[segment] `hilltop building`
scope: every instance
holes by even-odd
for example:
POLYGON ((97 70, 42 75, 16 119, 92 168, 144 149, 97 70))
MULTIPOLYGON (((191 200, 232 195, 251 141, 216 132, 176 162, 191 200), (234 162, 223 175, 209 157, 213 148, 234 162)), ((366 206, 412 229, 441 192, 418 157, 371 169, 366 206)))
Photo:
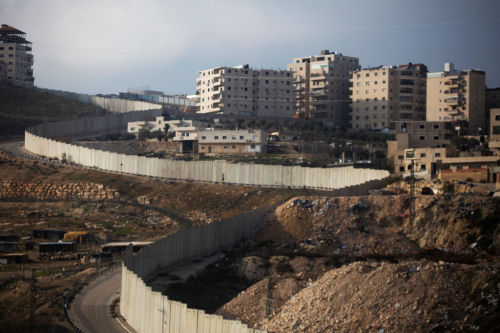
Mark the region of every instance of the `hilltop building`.
POLYGON ((411 64, 396 66, 384 66, 359 70, 352 73, 351 80, 351 128, 356 129, 366 129, 379 130, 388 128, 389 124, 394 121, 425 121, 426 93, 426 83, 427 67, 422 64, 411 64))
POLYGON ((426 119, 430 121, 446 121, 455 122, 457 126, 464 127, 461 125, 467 123, 469 134, 477 134, 486 130, 485 101, 485 72, 477 70, 455 70, 453 63, 445 63, 444 67, 444 71, 428 73, 427 78, 427 106, 426 119))
POLYGON ((233 67, 218 67, 200 71, 196 83, 197 100, 196 101, 197 113, 210 114, 279 117, 290 117, 294 116, 293 99, 292 72, 283 70, 260 69, 260 70, 249 68, 249 64, 233 67))
POLYGON ((4 63, 4 65, 0 65, 0 79, 4 76, 8 81, 16 85, 27 87, 33 87, 34 83, 33 70, 33 66, 32 43, 26 40, 26 34, 19 30, 3 23, 0 28, 0 62, 4 63))
POLYGON ((293 58, 292 63, 287 66, 288 71, 293 71, 294 81, 294 97, 296 112, 298 117, 305 118, 326 119, 331 120, 338 126, 344 127, 348 125, 349 119, 349 80, 351 71, 360 70, 359 58, 346 56, 341 53, 330 52, 329 50, 322 50, 320 55, 305 57, 293 58))

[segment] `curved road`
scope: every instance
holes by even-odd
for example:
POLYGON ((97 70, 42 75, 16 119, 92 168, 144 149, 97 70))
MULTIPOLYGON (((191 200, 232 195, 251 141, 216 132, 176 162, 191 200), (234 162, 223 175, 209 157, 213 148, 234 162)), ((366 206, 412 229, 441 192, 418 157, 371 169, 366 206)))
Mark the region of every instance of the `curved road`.
POLYGON ((87 286, 77 295, 72 303, 69 311, 69 315, 79 328, 88 333, 98 333, 102 332, 109 333, 120 333, 135 332, 128 325, 119 323, 116 319, 111 316, 110 310, 110 306, 113 300, 117 298, 120 290, 121 278, 121 269, 115 269, 109 273, 96 279, 87 286))

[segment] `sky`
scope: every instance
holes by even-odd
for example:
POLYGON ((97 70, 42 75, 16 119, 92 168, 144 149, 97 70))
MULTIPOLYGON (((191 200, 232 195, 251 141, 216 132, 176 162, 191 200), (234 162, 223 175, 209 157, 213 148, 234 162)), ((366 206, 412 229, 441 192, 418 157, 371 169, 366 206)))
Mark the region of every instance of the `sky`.
POLYGON ((0 23, 13 26, 25 32, 33 45, 35 86, 86 93, 116 93, 130 89, 145 88, 162 91, 168 94, 194 93, 198 71, 212 67, 248 64, 255 68, 285 69, 293 58, 318 54, 324 49, 358 57, 362 67, 416 63, 423 63, 432 71, 441 71, 445 62, 453 62, 458 69, 478 69, 486 71, 487 87, 500 87, 500 0, 422 0, 418 1, 396 0, 252 0, 174 0, 0 0, 0 23))

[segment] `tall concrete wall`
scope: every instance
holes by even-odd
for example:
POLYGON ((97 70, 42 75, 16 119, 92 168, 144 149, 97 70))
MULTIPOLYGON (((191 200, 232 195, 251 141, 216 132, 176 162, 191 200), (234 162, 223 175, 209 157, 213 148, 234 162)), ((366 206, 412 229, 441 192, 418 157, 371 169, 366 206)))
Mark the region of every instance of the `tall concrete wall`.
POLYGON ((39 89, 49 93, 65 98, 73 100, 80 102, 94 105, 102 108, 110 112, 123 113, 133 111, 139 111, 156 109, 160 109, 163 107, 161 105, 148 102, 144 101, 139 101, 116 98, 110 98, 98 96, 57 90, 47 89, 39 89))
POLYGON ((127 122, 152 118, 160 113, 160 110, 151 110, 113 114, 102 117, 63 121, 38 125, 27 130, 25 134, 25 148, 34 153, 53 158, 61 158, 64 154, 67 159, 79 164, 104 170, 156 177, 186 180, 260 186, 269 186, 333 190, 362 184, 369 181, 384 179, 390 175, 386 170, 356 169, 351 166, 328 168, 313 168, 293 166, 247 164, 243 163, 233 164, 222 160, 212 161, 182 161, 151 158, 115 153, 68 144, 51 138, 59 139, 122 132, 126 129, 127 122))
MULTIPOLYGON (((73 145, 38 136, 26 131, 25 136, 25 148, 34 153, 53 158, 61 158, 64 154, 67 159, 75 163, 104 170, 147 176, 174 179, 258 186, 268 186, 323 189, 330 190, 359 185, 369 181, 382 179, 388 177, 389 173, 384 170, 356 169, 351 166, 331 168, 312 168, 293 166, 246 164, 242 163, 234 164, 222 160, 210 161, 183 161, 144 157, 110 152, 73 145)), ((60 132, 60 136, 70 135, 72 126, 68 126, 66 130, 60 132)), ((92 133, 100 132, 92 129, 92 133)), ((88 125, 81 123, 84 127, 88 125)), ((111 126, 106 129, 114 128, 111 126)))
POLYGON ((169 300, 167 296, 152 290, 145 282, 155 272, 203 255, 211 254, 224 249, 233 247, 253 235, 262 225, 264 221, 264 216, 270 211, 260 210, 219 222, 194 228, 185 229, 156 242, 140 251, 137 255, 127 254, 125 258, 122 267, 120 306, 120 313, 138 333, 148 332, 225 333, 258 333, 266 331, 250 328, 238 321, 230 320, 225 320, 220 316, 206 314, 203 310, 189 309, 185 304, 175 301, 169 300))

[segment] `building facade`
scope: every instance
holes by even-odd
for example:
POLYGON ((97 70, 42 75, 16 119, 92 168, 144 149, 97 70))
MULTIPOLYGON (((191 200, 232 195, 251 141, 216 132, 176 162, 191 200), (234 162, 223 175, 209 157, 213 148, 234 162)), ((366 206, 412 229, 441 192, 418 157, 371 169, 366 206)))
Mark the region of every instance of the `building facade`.
POLYGON ((222 154, 247 154, 266 153, 266 134, 264 131, 255 129, 241 130, 225 130, 207 129, 198 132, 198 152, 209 155, 222 154))
POLYGON ((33 66, 32 43, 26 40, 26 34, 19 30, 3 23, 0 28, 0 62, 4 62, 6 69, 6 77, 7 81, 19 86, 30 87, 34 86, 33 66))
POLYGON ((395 174, 407 175, 411 170, 411 158, 407 158, 405 152, 409 150, 415 150, 416 171, 423 177, 429 178, 436 175, 437 167, 437 163, 443 159, 448 154, 454 152, 454 147, 451 143, 454 131, 450 123, 444 122, 410 121, 398 121, 389 123, 390 133, 395 134, 395 140, 387 141, 388 149, 387 157, 393 160, 395 174))
POLYGON ((493 108, 491 109, 490 110, 490 119, 489 124, 490 122, 489 135, 489 140, 488 145, 490 149, 494 149, 495 150, 500 151, 500 108, 493 108))
POLYGON ((477 70, 455 70, 453 63, 445 63, 444 71, 428 73, 427 78, 427 106, 426 119, 430 121, 447 121, 459 123, 468 123, 467 133, 472 134, 478 134, 486 130, 485 99, 485 72, 477 70))
POLYGON ((363 129, 380 130, 388 128, 390 122, 397 121, 418 121, 425 120, 426 96, 426 83, 427 67, 422 64, 410 64, 398 66, 384 66, 356 71, 351 74, 351 128, 356 129, 363 129))
POLYGON ((163 116, 157 116, 154 121, 142 121, 128 122, 127 128, 127 132, 137 135, 141 130, 154 131, 164 131, 167 124, 169 128, 168 131, 171 132, 175 132, 175 136, 173 137, 173 141, 182 141, 186 140, 189 141, 197 140, 197 132, 202 128, 203 124, 195 120, 165 120, 163 116))
POLYGON ((294 73, 294 97, 296 112, 299 117, 319 119, 329 119, 339 126, 347 126, 349 121, 349 86, 350 72, 360 69, 359 58, 346 56, 340 53, 331 52, 327 50, 322 50, 320 55, 306 57, 294 58, 286 68, 294 73))
POLYGON ((197 113, 208 113, 230 115, 281 117, 292 117, 295 113, 293 105, 293 87, 292 83, 293 77, 292 72, 283 70, 259 69, 252 69, 247 65, 233 67, 218 67, 200 71, 196 83, 197 99, 196 103, 197 113))

